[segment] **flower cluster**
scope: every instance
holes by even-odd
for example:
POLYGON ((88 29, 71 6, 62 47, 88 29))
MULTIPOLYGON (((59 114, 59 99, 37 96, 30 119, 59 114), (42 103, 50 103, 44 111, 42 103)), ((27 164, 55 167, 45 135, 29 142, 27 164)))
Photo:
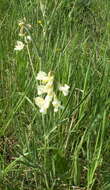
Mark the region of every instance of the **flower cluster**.
MULTIPOLYGON (((37 88, 38 92, 38 95, 40 95, 35 98, 35 103, 39 108, 41 113, 46 114, 48 109, 50 105, 51 104, 52 104, 54 108, 54 112, 56 112, 60 109, 58 108, 63 108, 63 106, 62 106, 60 101, 58 100, 57 96, 54 91, 54 75, 53 77, 52 72, 49 72, 47 75, 45 72, 41 71, 37 74, 36 80, 40 81, 40 86, 39 84, 37 88)), ((61 92, 62 90, 63 95, 66 96, 68 95, 69 89, 70 87, 66 84, 63 86, 59 85, 59 87, 58 87, 61 92)))
POLYGON ((27 32, 31 27, 31 25, 30 24, 26 24, 26 18, 22 19, 24 20, 20 20, 18 24, 19 28, 19 36, 24 39, 23 40, 25 43, 23 43, 23 42, 18 40, 16 43, 14 50, 19 51, 20 51, 24 48, 25 44, 26 43, 26 44, 31 41, 31 37, 27 34, 27 32))

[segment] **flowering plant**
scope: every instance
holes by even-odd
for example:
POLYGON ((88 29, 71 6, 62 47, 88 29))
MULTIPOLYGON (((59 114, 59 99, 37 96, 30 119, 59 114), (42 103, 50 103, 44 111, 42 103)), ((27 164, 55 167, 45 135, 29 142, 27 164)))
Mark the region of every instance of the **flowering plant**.
MULTIPOLYGON (((52 104, 54 108, 54 112, 58 112, 59 108, 63 108, 63 106, 62 106, 60 101, 59 101, 55 92, 54 91, 54 75, 53 77, 52 72, 49 72, 47 75, 45 72, 41 71, 37 74, 36 80, 40 81, 40 86, 39 84, 37 88, 38 92, 38 95, 40 95, 35 98, 35 103, 40 109, 39 111, 44 114, 46 114, 48 109, 50 105, 51 104, 52 104), (45 95, 43 99, 42 95, 45 95)), ((62 95, 67 96, 69 91, 69 87, 70 88, 66 83, 64 86, 59 85, 59 90, 64 94, 62 95)))

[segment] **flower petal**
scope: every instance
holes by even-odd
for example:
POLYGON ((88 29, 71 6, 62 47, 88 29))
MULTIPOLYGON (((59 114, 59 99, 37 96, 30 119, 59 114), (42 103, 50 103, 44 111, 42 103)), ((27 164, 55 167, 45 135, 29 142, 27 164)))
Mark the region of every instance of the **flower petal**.
POLYGON ((59 108, 63 107, 61 106, 61 102, 57 99, 56 95, 54 93, 54 99, 52 103, 52 104, 54 108, 54 112, 57 112, 59 108))
POLYGON ((59 86, 59 90, 62 91, 63 95, 66 96, 67 96, 69 92, 69 88, 71 88, 66 84, 63 86, 59 86))
POLYGON ((17 41, 17 43, 14 49, 14 50, 19 51, 23 49, 24 47, 24 46, 23 42, 19 41, 17 41))
POLYGON ((37 74, 36 80, 45 80, 47 76, 47 74, 45 72, 41 71, 37 74))
POLYGON ((44 104, 44 99, 41 97, 36 97, 35 99, 35 103, 40 109, 44 104))

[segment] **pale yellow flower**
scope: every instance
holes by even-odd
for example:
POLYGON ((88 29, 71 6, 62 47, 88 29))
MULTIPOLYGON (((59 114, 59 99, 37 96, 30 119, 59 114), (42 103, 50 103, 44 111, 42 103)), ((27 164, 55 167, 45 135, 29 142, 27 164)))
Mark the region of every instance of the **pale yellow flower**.
POLYGON ((45 86, 45 91, 48 95, 53 96, 54 95, 53 90, 53 80, 54 79, 50 78, 50 81, 47 82, 45 86))
POLYGON ((53 85, 54 77, 50 71, 47 76, 47 78, 44 78, 46 79, 41 82, 46 83, 49 85, 47 86, 52 86, 53 85))
POLYGON ((61 105, 61 103, 57 98, 55 94, 54 95, 54 99, 52 103, 52 104, 54 108, 54 112, 58 112, 59 108, 63 108, 61 105))
POLYGON ((39 111, 44 114, 48 113, 47 112, 47 110, 49 107, 53 97, 48 95, 45 97, 45 99, 41 97, 36 97, 35 100, 35 104, 41 109, 39 111))
POLYGON ((51 96, 53 95, 53 86, 49 86, 48 84, 44 85, 38 85, 37 89, 38 93, 38 95, 41 95, 46 93, 51 96))
POLYGON ((42 94, 46 93, 45 86, 43 85, 38 85, 37 90, 38 91, 38 95, 42 95, 42 94))
POLYGON ((66 84, 63 86, 59 85, 59 90, 62 91, 63 95, 66 96, 67 96, 69 92, 69 88, 71 88, 66 84))
MULTIPOLYGON (((54 75, 53 77, 52 72, 49 72, 47 75, 45 72, 41 71, 37 74, 36 80, 39 80, 41 83, 41 85, 38 85, 37 89, 38 91, 38 95, 43 95, 43 93, 45 98, 39 97, 35 98, 35 102, 36 104, 40 109, 39 111, 42 113, 46 114, 47 112, 48 107, 49 109, 50 104, 52 104, 54 109, 54 112, 58 112, 59 108, 60 109, 64 107, 62 106, 60 101, 58 99, 54 91, 54 75)), ((64 96, 67 96, 69 91, 69 87, 70 88, 66 83, 64 86, 59 85, 59 90, 63 92, 64 96)))
POLYGON ((45 97, 45 101, 44 106, 48 109, 53 98, 53 96, 48 95, 45 97))
POLYGON ((44 103, 44 99, 41 97, 36 97, 35 99, 35 103, 40 109, 42 107, 44 103))
POLYGON ((38 95, 42 95, 42 94, 46 93, 50 96, 53 96, 53 84, 54 78, 49 72, 48 75, 44 72, 42 71, 40 71, 37 76, 36 79, 41 81, 43 85, 39 85, 37 89, 38 89, 38 95))
POLYGON ((19 51, 21 51, 24 47, 24 45, 22 41, 17 41, 16 45, 14 49, 14 50, 19 51))
POLYGON ((53 85, 54 78, 53 74, 52 76, 50 71, 48 74, 48 76, 45 72, 41 71, 40 71, 37 75, 36 79, 39 80, 41 80, 43 84, 49 83, 48 84, 49 86, 53 85))
POLYGON ((41 97, 36 97, 35 100, 35 104, 41 109, 39 111, 42 113, 46 114, 47 110, 47 108, 43 105, 45 104, 45 100, 41 97))
POLYGON ((47 78, 47 74, 45 72, 41 71, 37 74, 36 80, 45 80, 47 78))
POLYGON ((53 91, 53 86, 49 87, 50 86, 45 86, 46 93, 50 96, 53 96, 54 92, 53 91))

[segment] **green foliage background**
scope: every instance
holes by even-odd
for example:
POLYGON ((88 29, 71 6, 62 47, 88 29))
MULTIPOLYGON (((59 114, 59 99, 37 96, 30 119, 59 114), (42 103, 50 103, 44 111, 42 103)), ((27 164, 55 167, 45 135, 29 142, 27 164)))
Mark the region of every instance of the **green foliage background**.
POLYGON ((67 190, 75 189, 84 190, 110 190, 110 168, 109 164, 110 160, 110 139, 109 135, 110 131, 110 58, 110 4, 109 0, 55 0, 5 0, 1 0, 0 3, 0 188, 4 190, 67 190), (70 92, 68 97, 64 97, 59 94, 59 98, 65 106, 65 109, 55 114, 52 108, 49 109, 47 115, 42 116, 34 103, 34 99, 37 95, 37 87, 35 77, 40 69, 46 72, 53 71, 56 81, 70 85, 70 92), (28 52, 26 48, 19 52, 15 52, 14 48, 17 40, 21 40, 18 34, 19 32, 18 21, 25 17, 28 24, 32 24, 32 28, 28 33, 32 38, 32 42, 29 46, 28 52), (41 21, 42 25, 38 23, 41 21))

